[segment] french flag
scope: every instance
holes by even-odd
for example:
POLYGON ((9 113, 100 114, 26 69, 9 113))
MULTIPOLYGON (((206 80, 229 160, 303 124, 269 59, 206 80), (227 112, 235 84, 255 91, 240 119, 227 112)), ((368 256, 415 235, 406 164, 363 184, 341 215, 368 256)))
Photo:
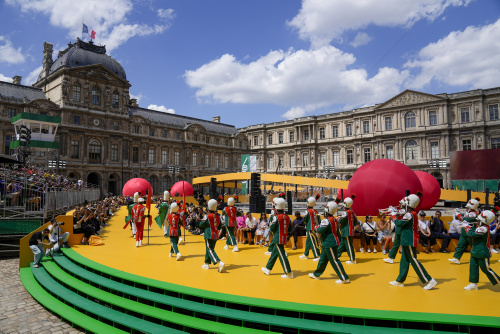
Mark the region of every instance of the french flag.
POLYGON ((82 31, 82 38, 83 40, 90 39, 95 40, 96 34, 96 32, 91 28, 87 27, 87 25, 83 24, 82 31))

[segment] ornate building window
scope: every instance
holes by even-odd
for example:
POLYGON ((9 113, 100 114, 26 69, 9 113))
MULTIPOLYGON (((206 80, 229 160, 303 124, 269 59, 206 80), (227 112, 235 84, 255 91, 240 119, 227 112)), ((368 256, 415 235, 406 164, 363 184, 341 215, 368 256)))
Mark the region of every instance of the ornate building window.
POLYGON ((319 133, 320 139, 325 139, 325 129, 324 127, 320 127, 319 129, 319 133))
POLYGON ((80 116, 73 116, 73 124, 78 125, 80 125, 80 116))
POLYGON ((304 140, 309 140, 309 131, 310 130, 306 129, 304 131, 304 140))
POLYGON ((258 146, 258 136, 254 136, 253 139, 254 143, 253 144, 254 146, 258 146))
POLYGON ((333 165, 336 166, 340 165, 340 155, 338 151, 334 151, 333 154, 333 165))
POLYGON ((332 127, 332 132, 333 138, 338 138, 338 127, 339 126, 335 125, 333 126, 332 127))
POLYGON ((140 126, 136 125, 133 126, 133 131, 135 134, 139 134, 140 132, 140 126))
POLYGON ((468 107, 463 107, 465 108, 461 108, 461 121, 462 123, 466 123, 470 122, 470 118, 469 109, 468 107))
POLYGON ((309 158, 308 154, 303 154, 303 167, 308 167, 309 163, 309 158))
POLYGON ((75 140, 71 140, 70 153, 70 157, 73 159, 78 159, 79 157, 79 150, 80 152, 79 145, 79 141, 75 140))
POLYGON ((295 155, 291 155, 290 158, 290 166, 291 168, 295 168, 295 155))
POLYGON ((224 167, 225 169, 229 169, 229 158, 230 157, 226 156, 224 158, 224 167))
POLYGON ((138 163, 139 161, 139 147, 136 147, 136 146, 132 148, 132 162, 134 163, 138 163))
POLYGON ((192 166, 195 167, 197 166, 197 154, 195 151, 192 156, 192 166))
POLYGON ((155 130, 154 129, 150 129, 149 134, 150 136, 154 137, 155 135, 155 130))
POLYGON ((320 153, 319 156, 319 167, 323 167, 326 166, 326 153, 320 153))
POLYGON ((386 148, 386 158, 389 159, 394 159, 394 146, 392 145, 387 145, 386 148))
POLYGON ((92 89, 92 101, 91 101, 93 105, 100 105, 101 103, 101 92, 99 87, 98 86, 94 86, 92 89))
POLYGON ((370 132, 370 126, 369 121, 363 121, 363 133, 365 134, 369 134, 370 132))
POLYGON ((364 162, 366 163, 370 161, 371 161, 371 152, 370 148, 364 148, 364 162))
POLYGON ((409 140, 405 145, 405 154, 406 160, 417 160, 418 158, 418 151, 417 142, 414 140, 409 140))
POLYGON ((439 151, 439 142, 435 141, 437 142, 430 142, 431 154, 431 159, 439 159, 440 156, 439 151))
POLYGON ((16 116, 16 109, 10 108, 8 108, 8 117, 11 118, 16 116))
POLYGON ((167 176, 163 176, 162 179, 162 188, 165 190, 169 189, 168 188, 168 178, 167 176))
POLYGON ((392 117, 390 116, 386 116, 385 119, 385 130, 388 131, 393 129, 392 122, 392 117))
POLYGON ((101 146, 100 142, 95 139, 92 139, 89 144, 89 162, 101 162, 101 146))
POLYGON ((274 158, 272 157, 268 157, 268 170, 270 170, 274 168, 274 158))
POLYGON ((115 130, 119 130, 119 122, 117 121, 113 121, 113 129, 115 130))
POLYGON ((414 112, 408 112, 405 116, 405 127, 408 128, 412 128, 416 127, 416 116, 414 112))
POLYGON ((347 150, 346 153, 346 163, 348 164, 352 164, 354 163, 353 154, 353 150, 347 150))
POLYGON ((119 96, 120 98, 118 91, 115 90, 112 95, 112 107, 115 108, 119 108, 119 96))
MULTIPOLYGON (((168 151, 166 150, 162 150, 161 157, 161 161, 162 165, 166 166, 167 164, 168 166, 168 151)), ((193 157, 193 158, 193 162, 195 158, 194 157, 197 154, 195 153, 193 157)))
POLYGON ((295 135, 294 131, 290 131, 289 134, 289 140, 291 143, 295 142, 295 135))
POLYGON ((168 131, 163 131, 162 136, 164 138, 168 138, 168 131))
POLYGON ((429 125, 437 125, 437 111, 429 111, 429 125))
POLYGON ((491 138, 491 148, 494 149, 500 148, 500 138, 491 138))
POLYGON ((346 136, 351 136, 353 135, 352 130, 352 124, 346 124, 346 136))
POLYGON ((179 166, 180 164, 180 153, 179 151, 175 151, 174 154, 174 164, 175 166, 179 166))
POLYGON ((148 156, 148 160, 149 164, 154 164, 155 162, 155 150, 153 149, 149 149, 148 156))
POLYGON ((272 145, 273 141, 273 136, 274 135, 270 134, 268 136, 268 145, 272 145))
POLYGON ((472 140, 470 139, 465 139, 463 140, 462 141, 462 147, 463 151, 472 150, 472 140))
POLYGON ((499 119, 498 104, 493 104, 495 105, 490 105, 488 106, 489 110, 489 114, 490 120, 497 120, 499 119))
POLYGON ((220 160, 219 162, 220 158, 219 155, 215 155, 215 168, 218 169, 220 168, 220 160))
POLYGON ((111 161, 118 161, 118 145, 116 144, 112 144, 111 147, 111 161))
POLYGON ((280 132, 278 135, 278 143, 282 144, 283 142, 283 132, 280 132))
POLYGON ((205 154, 205 168, 209 168, 210 166, 210 162, 209 155, 207 154, 205 154))
POLYGON ((78 102, 82 101, 81 100, 81 85, 78 83, 74 83, 73 85, 72 100, 78 102))

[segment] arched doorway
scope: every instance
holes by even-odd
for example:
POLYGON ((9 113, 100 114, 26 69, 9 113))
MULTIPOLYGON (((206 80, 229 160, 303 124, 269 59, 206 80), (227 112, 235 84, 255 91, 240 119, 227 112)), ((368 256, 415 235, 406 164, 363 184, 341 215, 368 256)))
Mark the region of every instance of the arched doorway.
POLYGON ((119 178, 117 174, 111 174, 110 176, 109 174, 108 185, 108 193, 112 193, 113 195, 117 195, 121 192, 118 189, 118 182, 119 178))
POLYGON ((98 174, 94 172, 91 172, 87 177, 87 182, 88 184, 92 184, 98 187, 100 186, 100 178, 98 174))
POLYGON ((431 175, 435 177, 439 184, 442 189, 443 187, 443 175, 439 172, 433 172, 431 175))

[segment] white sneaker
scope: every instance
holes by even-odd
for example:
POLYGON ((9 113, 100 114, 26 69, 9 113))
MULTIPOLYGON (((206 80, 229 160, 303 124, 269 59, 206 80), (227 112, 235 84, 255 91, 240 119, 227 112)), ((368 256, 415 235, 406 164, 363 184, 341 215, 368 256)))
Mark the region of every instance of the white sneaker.
POLYGON ((429 290, 431 289, 437 285, 437 281, 436 280, 432 278, 424 288, 425 290, 429 290))
MULTIPOLYGON (((369 253, 371 253, 371 249, 368 248, 367 251, 369 253)), ((362 253, 364 253, 363 251, 362 253)))
POLYGON ((319 277, 315 276, 313 273, 309 273, 309 277, 314 279, 319 280, 319 277))
POLYGON ((139 243, 140 246, 142 246, 142 240, 140 240, 139 243))
POLYGON ((230 248, 228 246, 227 243, 224 247, 225 250, 226 248, 226 250, 230 248))
POLYGON ((169 253, 169 257, 172 257, 172 253, 169 253))
POLYGON ((345 280, 340 280, 340 279, 335 282, 338 284, 345 284, 350 283, 350 280, 349 279, 345 280))
POLYGON ((447 260, 449 260, 449 261, 456 264, 460 264, 460 260, 456 258, 452 258, 447 260))
POLYGON ((239 250, 240 249, 236 246, 235 246, 232 251, 234 252, 238 252, 239 250))
POLYGON ((136 247, 140 246, 139 245, 139 241, 136 241, 136 247))
POLYGON ((314 258, 313 261, 318 262, 320 258, 318 257, 316 258, 314 258))
POLYGON ((264 267, 262 267, 261 270, 267 275, 271 274, 270 273, 270 270, 264 267))
POLYGON ((268 251, 267 251, 266 250, 265 255, 270 255, 273 253, 268 251))
POLYGON ((473 283, 471 283, 465 287, 463 288, 466 290, 478 290, 478 288, 477 284, 473 283))
POLYGON ((373 253, 377 253, 377 251, 374 247, 373 253))
POLYGON ((309 258, 305 255, 303 254, 298 257, 302 259, 306 259, 309 258))
POLYGON ((205 264, 202 265, 202 268, 205 269, 209 269, 209 265, 205 263, 205 264))
POLYGON ((51 250, 49 247, 47 250, 46 248, 45 255, 45 256, 49 256, 51 252, 51 250))
POLYGON ((499 251, 499 250, 494 248, 490 250, 494 253, 497 253, 498 255, 499 251))
POLYGON ((352 261, 349 260, 344 263, 349 264, 357 264, 357 261, 356 260, 352 261))
POLYGON ((397 281, 392 281, 388 283, 391 285, 400 287, 404 287, 404 283, 401 283, 397 281))
POLYGON ((387 254, 386 250, 384 249, 383 248, 382 254, 385 255, 387 254))
POLYGON ((360 251, 361 253, 365 253, 364 247, 363 249, 361 246, 360 251))
POLYGON ((393 264, 394 263, 394 259, 390 258, 384 258, 383 261, 387 263, 393 264))
POLYGON ((180 259, 181 255, 181 253, 177 253, 176 260, 177 261, 180 259))
POLYGON ((285 274, 281 275, 282 278, 287 279, 293 279, 294 277, 292 272, 288 274, 285 274))
POLYGON ((178 242, 179 246, 183 241, 183 238, 181 237, 179 237, 178 242))
POLYGON ((219 263, 219 267, 218 271, 219 273, 222 272, 223 269, 225 265, 225 263, 221 261, 219 263))

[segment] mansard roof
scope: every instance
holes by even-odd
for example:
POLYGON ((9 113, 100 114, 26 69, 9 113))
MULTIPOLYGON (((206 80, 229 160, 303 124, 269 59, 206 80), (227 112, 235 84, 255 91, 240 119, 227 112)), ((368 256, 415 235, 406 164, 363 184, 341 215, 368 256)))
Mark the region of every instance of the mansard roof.
POLYGON ((41 99, 46 100, 46 97, 42 90, 43 89, 36 88, 29 86, 19 85, 2 81, 0 81, 0 100, 3 101, 14 102, 18 103, 22 102, 27 103, 31 101, 41 99))
POLYGON ((130 117, 135 116, 140 116, 155 124, 173 127, 181 129, 185 129, 192 124, 197 124, 202 126, 209 133, 218 134, 228 136, 236 136, 238 132, 235 126, 222 123, 214 122, 196 118, 158 111, 139 107, 129 106, 129 113, 130 117))

